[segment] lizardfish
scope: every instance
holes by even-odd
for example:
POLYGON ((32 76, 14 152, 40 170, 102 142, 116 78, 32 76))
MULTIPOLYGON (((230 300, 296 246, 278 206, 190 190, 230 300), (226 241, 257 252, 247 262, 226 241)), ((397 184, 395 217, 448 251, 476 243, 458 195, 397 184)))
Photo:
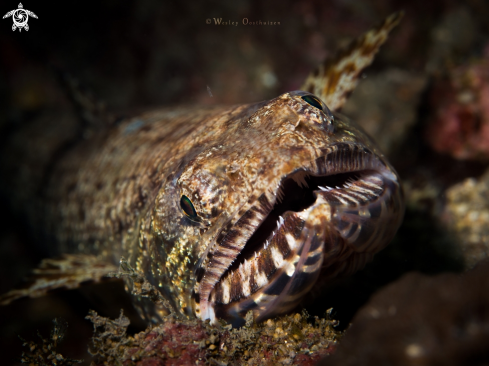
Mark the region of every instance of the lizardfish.
MULTIPOLYGON (((363 130, 338 112, 355 86, 363 69, 372 62, 374 55, 402 16, 398 13, 390 16, 380 25, 358 39, 349 47, 311 73, 300 90, 284 93, 271 100, 248 105, 167 108, 146 113, 91 131, 88 137, 76 139, 68 133, 57 141, 57 148, 44 153, 18 155, 29 162, 20 173, 14 166, 3 167, 10 181, 13 198, 19 207, 27 207, 27 216, 33 226, 51 238, 59 257, 43 261, 27 287, 11 291, 1 299, 5 303, 22 296, 35 296, 57 287, 75 287, 86 280, 97 280, 115 270, 122 259, 133 275, 126 277, 128 289, 134 293, 142 316, 157 323, 169 311, 210 320, 223 319, 239 327, 250 310, 257 321, 292 310, 310 290, 336 277, 358 271, 392 240, 401 222, 404 211, 403 194, 398 174, 363 130), (143 285, 156 290, 159 295, 150 299, 141 295, 143 285)), ((4 149, 23 149, 29 130, 21 130, 4 149)), ((43 134, 52 133, 44 120, 43 134)), ((63 120, 56 120, 57 134, 63 120)))

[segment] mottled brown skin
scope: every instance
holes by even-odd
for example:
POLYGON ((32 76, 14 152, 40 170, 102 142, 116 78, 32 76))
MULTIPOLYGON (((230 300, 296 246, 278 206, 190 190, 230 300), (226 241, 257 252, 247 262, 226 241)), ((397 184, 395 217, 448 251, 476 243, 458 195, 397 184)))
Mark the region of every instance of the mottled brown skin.
MULTIPOLYGON (((94 252, 117 264, 123 255, 142 273, 151 273, 153 284, 167 286, 179 307, 189 313, 191 288, 195 263, 227 224, 235 222, 255 201, 262 193, 268 194, 270 203, 274 201, 274 190, 284 175, 303 165, 320 153, 316 151, 330 143, 323 138, 324 131, 307 121, 290 108, 283 105, 286 100, 279 98, 268 103, 241 106, 177 111, 173 109, 150 113, 122 123, 108 133, 81 143, 58 162, 45 196, 53 203, 47 224, 59 240, 61 252, 94 252), (180 207, 179 202, 182 193, 191 198, 199 215, 204 218, 206 224, 196 224, 187 218, 180 207), (144 123, 135 131, 131 129, 139 120, 144 123), (93 149, 93 143, 101 145, 98 149, 93 149), (293 132, 297 127, 301 133, 293 132)), ((353 140, 347 134, 343 140, 353 140)))
POLYGON ((122 256, 126 257, 136 270, 146 276, 172 300, 176 308, 187 314, 191 314, 191 295, 194 281, 195 264, 207 250, 215 254, 215 239, 230 225, 234 225, 263 193, 271 205, 276 201, 275 193, 283 177, 299 168, 311 166, 312 162, 323 154, 322 150, 337 142, 361 144, 382 156, 370 139, 354 124, 337 115, 333 121, 335 132, 330 134, 320 121, 303 111, 309 107, 300 97, 293 97, 287 93, 271 101, 252 105, 177 111, 173 109, 158 111, 125 121, 108 131, 81 142, 59 160, 44 193, 49 206, 46 224, 57 238, 61 253, 94 253, 117 265, 122 256), (181 209, 179 202, 182 193, 191 198, 202 223, 196 223, 190 220, 181 209))

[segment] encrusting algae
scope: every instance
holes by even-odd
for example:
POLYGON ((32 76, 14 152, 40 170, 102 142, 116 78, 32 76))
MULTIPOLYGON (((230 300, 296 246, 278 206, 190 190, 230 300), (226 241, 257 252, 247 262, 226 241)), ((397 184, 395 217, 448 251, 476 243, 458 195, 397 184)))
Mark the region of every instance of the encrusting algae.
POLYGON ((89 352, 96 357, 92 365, 194 365, 312 365, 323 356, 333 352, 342 333, 333 328, 339 323, 331 319, 331 308, 324 318, 315 317, 311 323, 307 312, 293 314, 274 318, 258 324, 254 322, 252 312, 247 313, 246 323, 242 328, 234 329, 222 322, 214 325, 197 319, 191 320, 182 320, 170 315, 161 323, 133 336, 126 335, 126 331, 129 321, 122 313, 118 319, 112 320, 99 316, 93 311, 87 318, 93 321, 95 332, 89 352))

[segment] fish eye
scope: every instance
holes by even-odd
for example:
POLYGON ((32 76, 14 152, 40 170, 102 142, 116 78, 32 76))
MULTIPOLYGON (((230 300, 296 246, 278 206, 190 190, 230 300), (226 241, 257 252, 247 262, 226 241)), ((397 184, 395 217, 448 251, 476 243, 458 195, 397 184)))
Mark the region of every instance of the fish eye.
POLYGON ((310 95, 306 95, 301 97, 303 100, 312 106, 320 110, 323 110, 323 108, 321 104, 321 102, 317 97, 310 95))
POLYGON ((195 209, 191 201, 187 196, 183 195, 182 196, 180 201, 180 205, 182 209, 187 216, 192 219, 196 219, 197 218, 197 214, 195 209))

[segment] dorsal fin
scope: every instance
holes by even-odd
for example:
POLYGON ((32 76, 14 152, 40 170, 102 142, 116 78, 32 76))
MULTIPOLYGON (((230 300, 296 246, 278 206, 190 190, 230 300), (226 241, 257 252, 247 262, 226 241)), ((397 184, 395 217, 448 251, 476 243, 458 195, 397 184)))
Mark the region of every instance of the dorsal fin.
POLYGON ((375 55, 381 46, 386 40, 390 31, 399 23, 403 16, 403 12, 397 12, 387 17, 382 24, 369 31, 354 41, 345 49, 341 51, 332 59, 328 59, 320 65, 308 76, 301 89, 313 93, 322 99, 331 110, 339 110, 344 104, 349 93, 353 91, 357 84, 359 76, 364 69, 372 63, 375 55))

